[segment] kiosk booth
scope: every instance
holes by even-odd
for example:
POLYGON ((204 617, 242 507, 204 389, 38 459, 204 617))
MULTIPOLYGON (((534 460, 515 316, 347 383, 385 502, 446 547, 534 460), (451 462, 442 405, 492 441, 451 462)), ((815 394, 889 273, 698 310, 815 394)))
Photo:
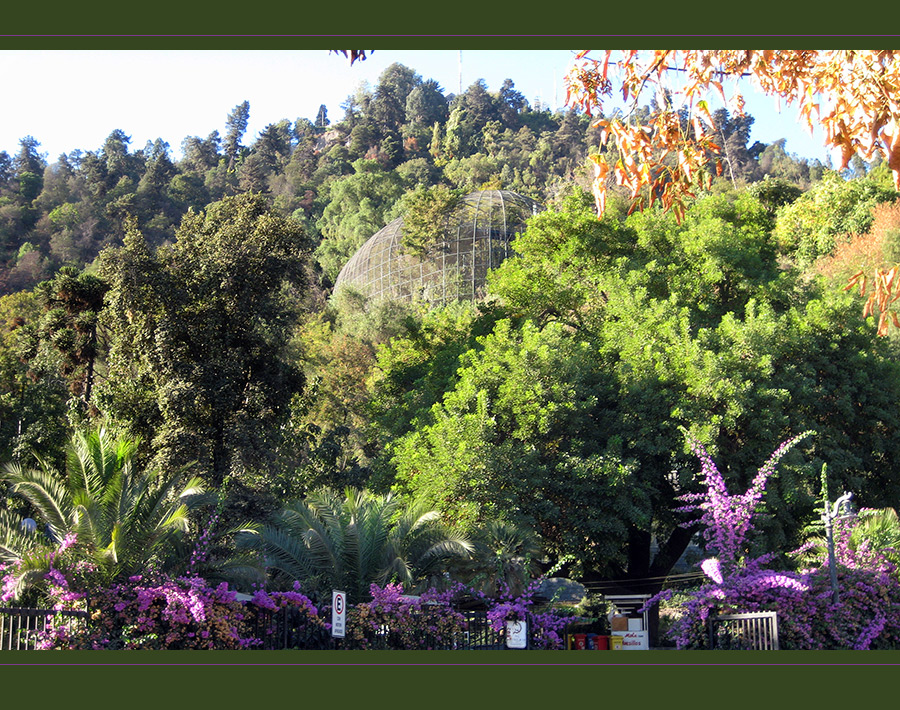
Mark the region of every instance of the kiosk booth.
POLYGON ((649 650, 649 619, 647 611, 639 611, 646 603, 650 599, 650 595, 607 595, 603 597, 613 606, 609 617, 612 636, 611 645, 611 650, 649 650))

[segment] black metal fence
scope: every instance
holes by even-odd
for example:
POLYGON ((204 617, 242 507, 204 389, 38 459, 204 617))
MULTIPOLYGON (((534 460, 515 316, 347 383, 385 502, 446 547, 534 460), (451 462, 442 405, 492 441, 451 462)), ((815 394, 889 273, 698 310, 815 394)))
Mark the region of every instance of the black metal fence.
MULTIPOLYGON (((505 634, 492 628, 484 611, 468 611, 457 612, 463 616, 463 623, 451 633, 431 633, 426 630, 420 631, 413 640, 409 635, 385 625, 375 628, 364 628, 362 641, 355 641, 358 647, 372 649, 416 648, 434 650, 500 650, 505 648, 505 634)), ((410 615, 418 629, 428 629, 428 610, 410 615)))
POLYGON ((259 639, 262 643, 252 648, 267 650, 303 649, 306 650, 327 650, 335 647, 329 631, 321 626, 310 623, 309 616, 300 610, 292 607, 286 607, 273 611, 261 608, 255 610, 249 635, 259 639))
POLYGON ((79 628, 85 629, 89 613, 82 611, 60 611, 43 609, 8 607, 0 607, 0 650, 34 650, 48 631, 64 628, 68 634, 79 628))
POLYGON ((470 650, 505 649, 505 634, 501 631, 495 631, 490 625, 485 611, 461 611, 465 623, 451 633, 446 632, 429 632, 428 611, 410 615, 411 627, 419 630, 411 633, 409 629, 400 630, 385 624, 365 625, 348 630, 345 638, 332 638, 330 631, 319 625, 311 624, 307 615, 303 612, 294 608, 284 608, 274 611, 261 609, 256 613, 250 634, 263 642, 254 648, 269 650, 281 650, 294 649, 307 650, 352 649, 385 650, 411 648, 437 650, 470 650))
MULTIPOLYGON (((411 623, 404 629, 393 628, 386 624, 364 624, 360 627, 349 629, 346 638, 335 639, 323 624, 312 622, 306 612, 289 607, 274 611, 255 608, 249 634, 262 642, 253 648, 268 650, 391 649, 411 648, 439 650, 506 650, 505 632, 491 627, 485 610, 466 610, 458 612, 462 617, 462 623, 448 631, 448 626, 438 627, 439 612, 424 611, 411 615, 411 623)), ((49 631, 65 629, 67 635, 88 631, 89 612, 9 607, 0 607, 0 650, 33 650, 49 631)), ((527 648, 534 647, 535 630, 531 629, 527 648)))

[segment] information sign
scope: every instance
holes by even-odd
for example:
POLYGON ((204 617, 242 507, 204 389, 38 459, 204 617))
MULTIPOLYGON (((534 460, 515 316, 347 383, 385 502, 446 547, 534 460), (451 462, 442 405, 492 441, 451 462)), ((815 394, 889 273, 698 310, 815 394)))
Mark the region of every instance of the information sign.
POLYGON ((345 638, 346 604, 346 594, 342 591, 333 590, 332 599, 332 637, 345 638))

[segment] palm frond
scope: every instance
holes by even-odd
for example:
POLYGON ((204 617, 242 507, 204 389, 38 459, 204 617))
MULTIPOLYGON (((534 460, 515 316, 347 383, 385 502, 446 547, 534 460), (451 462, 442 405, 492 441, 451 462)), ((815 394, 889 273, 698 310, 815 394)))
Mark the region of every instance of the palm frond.
POLYGON ((19 561, 33 550, 47 544, 47 537, 39 530, 31 530, 25 527, 22 519, 15 516, 5 509, 0 509, 0 563, 7 563, 19 561))
POLYGON ((175 536, 188 530, 188 512, 210 500, 197 476, 189 478, 187 468, 180 469, 165 477, 155 471, 139 470, 134 460, 138 442, 100 430, 73 435, 67 450, 65 475, 56 474, 38 456, 39 468, 24 468, 16 464, 7 465, 0 476, 13 485, 13 490, 34 506, 57 542, 70 532, 77 532, 79 547, 100 565, 101 573, 109 580, 122 573, 144 569, 150 562, 169 558, 167 554, 161 554, 162 546, 174 544, 175 536))
POLYGON ((239 545, 264 551, 269 566, 302 581, 306 585, 325 584, 345 590, 354 598, 361 600, 368 598, 370 585, 396 579, 409 586, 445 562, 472 553, 472 544, 464 537, 453 533, 440 524, 439 514, 419 504, 404 508, 402 501, 390 495, 380 496, 367 491, 348 488, 341 494, 329 488, 310 493, 303 501, 295 501, 281 510, 270 525, 245 528, 237 538, 239 545))
POLYGON ((54 535, 61 538, 69 528, 72 509, 71 497, 63 482, 56 474, 45 468, 36 469, 24 467, 17 463, 8 463, 3 467, 2 478, 11 484, 13 493, 21 496, 31 504, 50 527, 54 535))
POLYGON ((266 572, 264 561, 260 555, 247 552, 234 552, 226 557, 213 559, 200 565, 197 572, 210 586, 214 586, 225 581, 231 589, 250 591, 257 585, 264 583, 266 572))
POLYGON ((264 553, 266 566, 277 569, 295 579, 306 579, 318 576, 323 573, 323 568, 303 539, 286 533, 278 528, 265 526, 260 535, 260 550, 264 553))

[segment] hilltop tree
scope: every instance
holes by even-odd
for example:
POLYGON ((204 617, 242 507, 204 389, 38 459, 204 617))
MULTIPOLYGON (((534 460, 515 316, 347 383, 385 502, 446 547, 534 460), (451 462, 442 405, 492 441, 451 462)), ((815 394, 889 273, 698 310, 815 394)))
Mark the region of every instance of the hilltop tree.
POLYGON ((406 118, 406 108, 409 95, 422 81, 421 77, 413 70, 399 63, 394 63, 385 69, 380 76, 369 110, 379 129, 383 135, 398 133, 406 118))
POLYGON ((188 136, 181 143, 183 157, 179 167, 184 171, 193 173, 200 176, 217 165, 220 157, 219 152, 221 145, 221 141, 218 131, 212 131, 205 140, 195 136, 188 136))
POLYGON ((319 129, 323 129, 327 127, 330 123, 330 122, 327 116, 327 108, 323 103, 319 108, 315 121, 315 127, 319 129))
POLYGON ((432 128, 436 122, 444 123, 448 116, 448 103, 440 86, 437 81, 430 79, 416 86, 409 94, 406 101, 406 118, 407 122, 432 128))
POLYGON ((12 166, 15 174, 21 174, 27 172, 38 174, 42 174, 43 170, 46 166, 46 161, 43 156, 38 151, 40 144, 35 138, 29 135, 20 140, 20 152, 12 159, 12 166))
POLYGON ((246 100, 234 108, 227 118, 226 123, 226 134, 224 140, 224 150, 228 160, 228 171, 233 170, 242 146, 240 142, 248 127, 250 109, 249 102, 246 100))

